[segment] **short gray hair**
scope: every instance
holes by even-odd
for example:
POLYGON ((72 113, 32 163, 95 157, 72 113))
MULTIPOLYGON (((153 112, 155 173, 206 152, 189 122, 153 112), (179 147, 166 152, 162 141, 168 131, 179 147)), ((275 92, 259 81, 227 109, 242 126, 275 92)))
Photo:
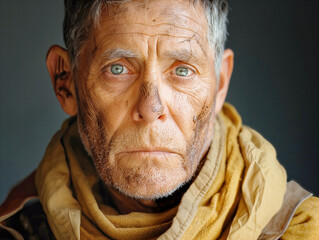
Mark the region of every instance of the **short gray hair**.
MULTIPOLYGON (((109 5, 119 3, 129 2, 131 0, 65 0, 65 16, 63 24, 63 32, 65 44, 68 50, 71 62, 72 70, 77 69, 78 59, 80 51, 83 45, 88 38, 91 29, 98 26, 101 10, 104 5, 109 5)), ((217 78, 219 75, 219 70, 222 57, 224 51, 224 47, 227 36, 227 23, 228 5, 226 0, 191 0, 194 2, 201 1, 205 11, 208 25, 208 40, 211 47, 214 52, 215 68, 217 78)))

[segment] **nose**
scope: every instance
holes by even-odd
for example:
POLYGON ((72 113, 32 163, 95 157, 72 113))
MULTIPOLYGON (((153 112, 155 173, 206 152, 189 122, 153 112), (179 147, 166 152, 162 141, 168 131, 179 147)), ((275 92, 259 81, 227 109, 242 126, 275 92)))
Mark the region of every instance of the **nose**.
POLYGON ((140 88, 139 99, 137 105, 132 114, 132 116, 133 120, 138 122, 140 121, 144 121, 149 123, 153 122, 158 119, 163 119, 164 117, 164 106, 160 98, 160 96, 158 88, 156 84, 147 82, 142 84, 140 88))

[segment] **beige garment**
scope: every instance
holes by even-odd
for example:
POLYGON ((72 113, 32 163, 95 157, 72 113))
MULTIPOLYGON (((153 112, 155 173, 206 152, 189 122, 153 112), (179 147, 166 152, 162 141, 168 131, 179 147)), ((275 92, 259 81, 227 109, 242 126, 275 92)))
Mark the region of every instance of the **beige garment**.
POLYGON ((246 127, 242 127, 240 117, 233 107, 226 103, 221 114, 216 118, 213 142, 205 163, 202 169, 183 197, 179 206, 160 213, 133 213, 120 215, 117 210, 107 205, 106 196, 102 196, 99 180, 91 160, 87 155, 79 139, 75 118, 64 122, 61 130, 54 136, 49 145, 43 160, 37 170, 36 183, 40 200, 47 215, 50 226, 57 239, 78 239, 82 238, 93 239, 148 239, 152 238, 167 239, 217 239, 225 228, 227 224, 231 224, 228 239, 257 239, 262 230, 279 209, 282 203, 286 187, 286 173, 276 159, 276 153, 272 146, 256 132, 246 127))
POLYGON ((311 197, 304 201, 297 209, 287 229, 280 239, 283 240, 312 240, 319 239, 319 199, 316 197, 311 197))
POLYGON ((301 187, 299 184, 292 180, 287 185, 287 190, 284 197, 284 202, 280 209, 263 230, 261 234, 258 238, 258 240, 276 240, 280 238, 284 234, 288 227, 292 218, 293 218, 295 212, 302 203, 307 199, 313 195, 301 187))

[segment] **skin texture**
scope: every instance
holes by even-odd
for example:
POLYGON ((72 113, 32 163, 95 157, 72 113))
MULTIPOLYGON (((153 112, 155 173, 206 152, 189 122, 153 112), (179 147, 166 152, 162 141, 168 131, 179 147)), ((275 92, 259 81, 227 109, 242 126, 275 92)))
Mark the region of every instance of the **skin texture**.
POLYGON ((220 74, 220 83, 218 88, 214 68, 214 55, 208 44, 206 19, 200 3, 193 4, 188 1, 134 1, 122 5, 121 9, 114 7, 102 12, 99 28, 92 31, 91 37, 81 51, 79 67, 75 73, 71 73, 68 56, 64 50, 55 45, 48 52, 47 64, 59 100, 64 110, 71 115, 77 115, 79 130, 83 143, 94 162, 98 173, 103 181, 110 188, 110 192, 116 202, 139 202, 132 205, 134 209, 123 208, 123 212, 144 211, 143 205, 155 208, 153 200, 170 195, 193 178, 201 161, 206 155, 212 139, 215 114, 219 112, 225 99, 233 64, 233 53, 229 50, 225 51, 220 74), (66 63, 63 70, 68 73, 66 79, 56 81, 56 73, 58 56, 62 57, 66 63), (112 68, 116 63, 124 67, 123 73, 118 75, 112 73, 112 68), (180 67, 188 69, 187 76, 178 76, 175 70, 180 67), (76 81, 76 92, 74 85, 76 81))

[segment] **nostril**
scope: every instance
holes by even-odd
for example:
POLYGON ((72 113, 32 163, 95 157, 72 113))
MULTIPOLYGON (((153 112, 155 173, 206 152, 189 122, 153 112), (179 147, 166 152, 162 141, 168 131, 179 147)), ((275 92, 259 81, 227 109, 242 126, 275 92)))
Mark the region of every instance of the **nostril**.
POLYGON ((166 118, 166 114, 162 113, 164 114, 159 115, 158 119, 161 119, 159 120, 164 121, 166 118))

